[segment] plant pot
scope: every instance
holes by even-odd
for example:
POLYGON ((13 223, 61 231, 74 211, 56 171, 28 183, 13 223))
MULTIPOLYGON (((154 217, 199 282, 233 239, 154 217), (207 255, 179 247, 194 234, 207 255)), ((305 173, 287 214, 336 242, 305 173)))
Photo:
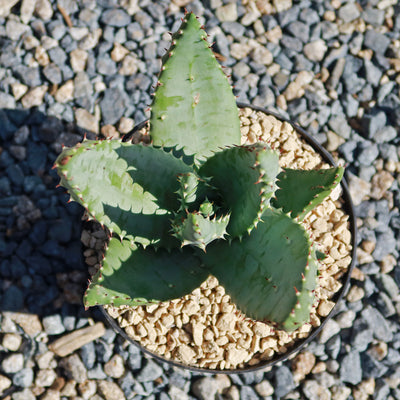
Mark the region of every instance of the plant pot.
MULTIPOLYGON (((350 263, 347 267, 343 267, 338 274, 342 275, 337 279, 337 283, 341 285, 340 289, 335 292, 329 299, 328 304, 335 304, 328 314, 317 318, 319 326, 313 326, 304 338, 303 332, 291 342, 287 349, 283 354, 279 354, 279 351, 267 359, 261 360, 254 358, 254 363, 249 361, 242 363, 241 367, 232 369, 212 369, 194 365, 190 365, 176 360, 164 357, 147 348, 127 334, 110 314, 117 315, 114 310, 108 311, 102 306, 99 307, 107 320, 113 328, 127 340, 137 346, 145 353, 161 361, 166 362, 172 365, 183 367, 189 370, 204 373, 222 373, 226 374, 247 372, 270 367, 279 362, 287 359, 296 353, 316 337, 329 319, 334 315, 338 303, 346 292, 347 292, 352 271, 356 257, 355 253, 356 247, 356 224, 352 201, 344 178, 341 183, 342 192, 340 196, 340 200, 341 206, 337 206, 348 216, 348 231, 351 236, 350 241, 351 248, 348 255, 352 258, 350 263)), ((254 113, 260 112, 268 116, 274 117, 282 123, 290 124, 295 132, 300 136, 302 142, 307 144, 318 154, 324 162, 332 166, 336 165, 331 155, 300 127, 284 118, 274 113, 269 112, 262 108, 258 107, 253 107, 243 104, 237 104, 241 108, 251 108, 254 113)), ((134 130, 123 140, 130 140, 147 126, 145 121, 134 128, 134 130)), ((280 347, 285 349, 285 344, 280 347)), ((167 336, 166 332, 163 336, 167 336)))

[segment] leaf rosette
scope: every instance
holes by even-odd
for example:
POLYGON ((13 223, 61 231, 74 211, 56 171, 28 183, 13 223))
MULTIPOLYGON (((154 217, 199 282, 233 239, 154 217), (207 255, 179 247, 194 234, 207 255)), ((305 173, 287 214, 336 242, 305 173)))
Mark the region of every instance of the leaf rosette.
POLYGON ((86 140, 72 148, 65 148, 55 162, 61 182, 73 199, 82 205, 90 216, 98 221, 112 233, 100 269, 93 277, 85 294, 84 301, 86 307, 99 304, 124 305, 146 305, 182 297, 197 287, 211 274, 216 276, 239 309, 251 318, 271 322, 291 332, 308 320, 313 301, 318 271, 317 252, 301 222, 305 215, 324 200, 339 183, 344 171, 341 167, 308 171, 279 168, 279 155, 264 143, 240 146, 240 124, 235 100, 231 88, 206 39, 206 35, 195 16, 190 12, 185 17, 178 32, 172 36, 172 44, 165 57, 151 108, 150 133, 153 142, 148 146, 115 140, 86 140))

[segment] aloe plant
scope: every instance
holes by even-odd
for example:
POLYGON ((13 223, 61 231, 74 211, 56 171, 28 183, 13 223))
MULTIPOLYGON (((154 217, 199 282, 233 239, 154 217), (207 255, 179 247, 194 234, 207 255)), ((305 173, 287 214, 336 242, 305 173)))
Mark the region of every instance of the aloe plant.
POLYGON ((280 169, 278 154, 263 143, 240 146, 240 125, 236 103, 230 86, 207 41, 206 34, 194 14, 190 13, 185 16, 179 31, 172 36, 172 44, 164 58, 151 109, 150 127, 151 145, 135 144, 118 140, 86 140, 72 148, 65 148, 55 162, 63 186, 69 191, 71 198, 81 204, 90 216, 106 227, 113 235, 107 246, 101 268, 92 279, 84 297, 85 307, 103 304, 136 306, 169 300, 184 296, 200 285, 210 274, 215 275, 241 311, 249 317, 270 322, 290 331, 308 321, 317 280, 319 255, 306 230, 300 223, 307 213, 324 199, 341 180, 343 168, 322 169, 317 171, 280 169))

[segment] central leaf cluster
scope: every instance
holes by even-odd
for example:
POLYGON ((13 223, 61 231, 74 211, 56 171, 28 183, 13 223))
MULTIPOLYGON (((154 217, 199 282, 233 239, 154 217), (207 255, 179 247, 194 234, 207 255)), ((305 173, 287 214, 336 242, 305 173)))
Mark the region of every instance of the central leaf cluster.
POLYGON ((178 177, 180 187, 177 193, 180 204, 179 210, 172 224, 173 235, 180 240, 182 246, 187 245, 193 245, 205 250, 207 245, 215 239, 223 239, 227 233, 230 239, 240 238, 249 233, 257 224, 275 189, 275 181, 279 170, 278 155, 265 145, 260 143, 256 145, 232 147, 215 154, 209 158, 192 172, 183 174, 178 177))

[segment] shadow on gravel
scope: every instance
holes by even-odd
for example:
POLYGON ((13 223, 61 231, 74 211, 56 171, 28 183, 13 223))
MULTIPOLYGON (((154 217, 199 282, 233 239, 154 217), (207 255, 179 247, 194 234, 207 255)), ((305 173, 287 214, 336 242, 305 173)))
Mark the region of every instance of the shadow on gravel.
MULTIPOLYGON (((63 145, 71 146, 82 140, 84 131, 74 124, 44 114, 35 109, 25 110, 0 109, 0 301, 0 311, 22 312, 37 315, 41 318, 56 314, 61 315, 63 325, 68 324, 74 329, 79 327, 79 317, 102 319, 100 312, 96 311, 85 312, 81 302, 89 275, 82 253, 81 234, 83 209, 76 203, 66 203, 69 198, 64 189, 56 187, 59 182, 58 176, 52 166, 63 145)), ((95 134, 88 134, 89 138, 94 138, 95 134)))

